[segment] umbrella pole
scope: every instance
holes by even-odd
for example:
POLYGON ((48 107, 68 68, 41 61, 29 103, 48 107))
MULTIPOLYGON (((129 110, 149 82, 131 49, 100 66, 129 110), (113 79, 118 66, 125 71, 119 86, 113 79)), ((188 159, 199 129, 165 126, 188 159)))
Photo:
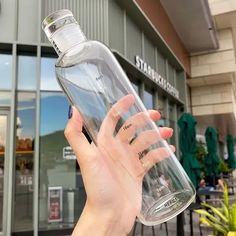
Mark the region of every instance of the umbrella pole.
POLYGON ((184 230, 184 212, 180 213, 177 217, 177 225, 176 223, 177 231, 177 236, 183 236, 185 235, 184 230))

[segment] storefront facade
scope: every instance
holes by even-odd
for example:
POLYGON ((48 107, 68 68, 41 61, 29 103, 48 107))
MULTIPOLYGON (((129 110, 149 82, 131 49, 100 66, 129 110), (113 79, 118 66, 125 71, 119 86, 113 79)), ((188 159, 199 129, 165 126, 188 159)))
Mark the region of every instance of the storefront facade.
MULTIPOLYGON (((127 74, 136 91, 139 95, 148 109, 157 109, 163 114, 158 126, 168 125, 177 131, 177 119, 186 108, 186 76, 184 67, 134 1, 119 1, 111 0, 87 1, 79 0, 61 1, 45 0, 37 1, 27 0, 17 1, 13 0, 1 2, 0 25, 2 32, 0 38, 0 198, 0 235, 54 235, 58 232, 66 235, 70 234, 76 221, 81 213, 86 197, 79 167, 63 133, 67 120, 69 103, 57 83, 54 72, 54 65, 56 61, 56 55, 41 30, 41 23, 44 18, 53 11, 66 8, 71 10, 80 24, 88 39, 98 39, 109 46, 127 74)), ((169 142, 178 147, 178 132, 176 132, 169 142)))

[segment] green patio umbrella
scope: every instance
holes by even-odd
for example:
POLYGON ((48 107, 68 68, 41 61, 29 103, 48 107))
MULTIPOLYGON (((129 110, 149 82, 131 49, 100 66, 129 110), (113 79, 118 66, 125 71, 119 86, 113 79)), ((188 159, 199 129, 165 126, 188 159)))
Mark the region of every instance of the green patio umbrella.
POLYGON ((228 157, 227 161, 229 169, 230 168, 231 169, 235 169, 236 167, 236 162, 234 152, 234 139, 232 135, 227 135, 227 143, 228 157))
POLYGON ((207 150, 208 152, 204 160, 206 175, 206 176, 210 176, 214 178, 219 174, 219 164, 220 162, 219 157, 217 153, 217 131, 216 129, 212 127, 208 127, 205 132, 206 143, 207 145, 207 150))
POLYGON ((196 148, 196 132, 195 127, 197 123, 193 116, 191 114, 187 113, 183 113, 181 117, 180 117, 178 121, 178 125, 180 128, 179 138, 180 144, 180 149, 182 154, 180 160, 181 163, 184 169, 188 175, 195 187, 197 187, 199 183, 201 175, 201 171, 200 170, 201 168, 195 154, 196 148))

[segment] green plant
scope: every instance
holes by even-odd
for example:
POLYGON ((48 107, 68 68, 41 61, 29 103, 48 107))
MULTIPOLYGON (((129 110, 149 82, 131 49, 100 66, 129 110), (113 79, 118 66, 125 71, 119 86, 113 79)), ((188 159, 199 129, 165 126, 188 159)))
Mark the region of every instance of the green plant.
POLYGON ((226 185, 225 184, 224 191, 224 202, 223 200, 222 205, 219 209, 209 204, 205 203, 200 204, 206 209, 199 209, 194 211, 202 216, 200 218, 200 223, 206 224, 207 225, 211 227, 216 231, 218 236, 220 235, 227 236, 229 232, 236 232, 236 202, 229 206, 228 190, 226 185))
POLYGON ((227 163, 223 160, 221 158, 219 166, 219 172, 222 173, 226 174, 229 173, 229 169, 227 163))
POLYGON ((196 157, 200 164, 204 172, 204 159, 207 154, 206 145, 201 141, 197 141, 196 144, 195 153, 196 157))

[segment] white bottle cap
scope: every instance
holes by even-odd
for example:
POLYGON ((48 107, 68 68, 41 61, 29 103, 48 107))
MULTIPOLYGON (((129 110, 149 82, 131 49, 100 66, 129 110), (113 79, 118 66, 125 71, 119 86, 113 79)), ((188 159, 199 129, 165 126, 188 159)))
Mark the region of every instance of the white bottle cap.
POLYGON ((58 55, 59 55, 74 46, 74 45, 86 40, 86 38, 82 31, 81 31, 80 27, 74 18, 72 12, 68 10, 64 9, 65 10, 60 10, 55 12, 51 14, 45 18, 42 24, 42 27, 47 37, 52 44, 56 51, 58 55))

